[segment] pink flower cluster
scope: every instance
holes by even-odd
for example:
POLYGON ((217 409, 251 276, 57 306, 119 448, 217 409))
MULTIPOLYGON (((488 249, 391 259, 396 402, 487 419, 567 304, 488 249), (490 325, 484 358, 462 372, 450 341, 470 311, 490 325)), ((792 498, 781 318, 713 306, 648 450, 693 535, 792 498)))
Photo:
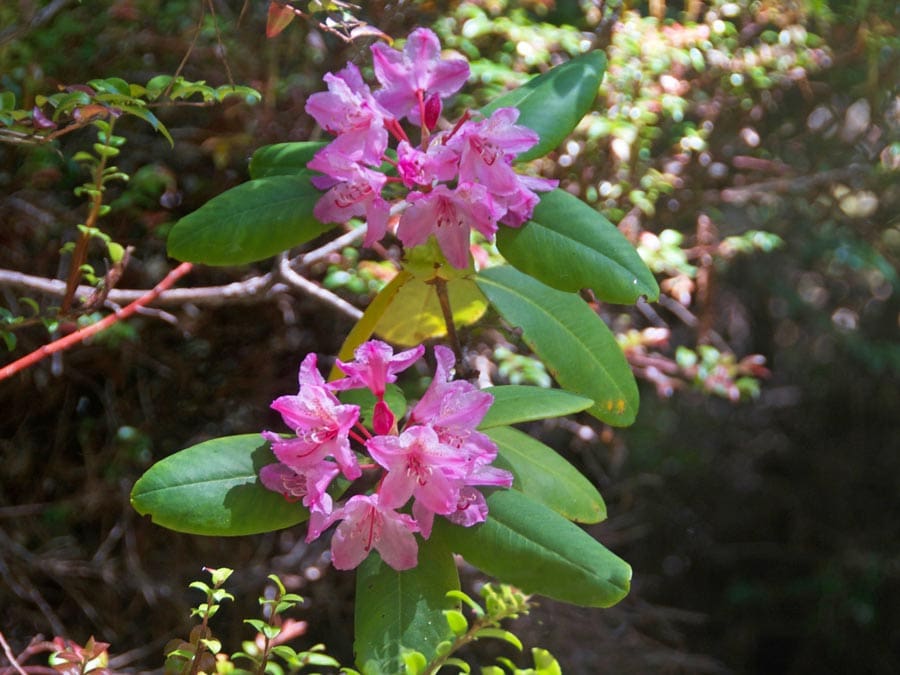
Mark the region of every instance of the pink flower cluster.
POLYGON ((410 34, 402 52, 380 43, 373 46, 374 72, 380 88, 372 92, 353 63, 324 78, 329 90, 309 96, 305 109, 318 123, 337 138, 317 153, 307 166, 323 175, 312 178, 315 187, 327 191, 315 206, 314 215, 323 222, 346 222, 353 217, 365 217, 367 224, 366 246, 378 241, 394 226, 401 242, 408 247, 421 245, 433 234, 448 261, 458 269, 468 266, 470 232, 473 227, 491 241, 499 223, 517 227, 529 219, 538 200, 536 192, 553 189, 558 182, 519 174, 511 167, 515 156, 537 144, 539 137, 534 131, 516 124, 519 112, 516 108, 498 108, 489 118, 474 120, 468 112, 455 124, 438 131, 444 98, 458 91, 469 77, 469 64, 463 59, 441 59, 439 38, 431 30, 419 28, 410 34), (420 128, 419 146, 414 146, 401 124, 403 119, 420 128), (395 158, 386 154, 391 136, 398 141, 395 158), (381 170, 385 163, 393 168, 388 176, 381 170))
POLYGON ((430 537, 435 515, 442 515, 458 525, 469 526, 485 521, 488 509, 483 495, 475 486, 510 487, 513 475, 492 465, 498 449, 488 436, 476 430, 494 398, 466 381, 451 379, 455 360, 451 349, 437 345, 434 350, 437 366, 435 375, 425 394, 412 409, 401 432, 385 397, 386 385, 396 381, 397 374, 424 356, 423 346, 395 354, 390 346, 374 339, 359 346, 351 363, 337 362, 346 377, 327 383, 316 368, 316 354, 309 354, 300 365, 298 394, 278 397, 272 404, 296 435, 291 439, 270 431, 263 432, 279 462, 263 467, 259 476, 264 486, 302 504, 311 511, 307 541, 312 541, 331 525, 339 521, 331 546, 333 565, 339 569, 355 569, 375 547, 385 562, 398 571, 416 566, 418 549, 414 534, 430 537), (381 472, 372 494, 356 494, 337 506, 326 490, 339 473, 352 482, 363 476, 363 469, 381 472), (368 388, 376 398, 371 431, 360 423, 360 406, 341 403, 334 392, 357 388, 368 388), (375 461, 361 466, 351 446, 351 438, 375 461), (413 499, 409 513, 399 512, 413 499))

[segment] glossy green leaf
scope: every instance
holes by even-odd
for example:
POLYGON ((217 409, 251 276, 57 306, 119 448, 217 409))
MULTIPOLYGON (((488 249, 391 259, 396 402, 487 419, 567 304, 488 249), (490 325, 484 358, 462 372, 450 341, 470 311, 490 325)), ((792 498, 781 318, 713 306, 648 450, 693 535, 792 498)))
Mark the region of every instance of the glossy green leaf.
POLYGON ((213 198, 196 211, 181 219, 172 228, 168 241, 168 254, 176 259, 213 265, 239 265, 269 257, 310 240, 334 226, 317 221, 313 215, 313 209, 321 193, 312 186, 307 177, 280 175, 250 181, 235 187, 213 198))
POLYGON ((402 656, 405 651, 414 650, 431 656, 440 642, 454 638, 443 612, 448 609, 458 608, 458 604, 446 597, 448 591, 459 589, 459 578, 451 553, 440 540, 420 541, 417 567, 399 573, 384 563, 376 553, 370 554, 357 571, 355 622, 355 651, 357 664, 364 675, 395 675, 402 672, 402 656))
POLYGON ((643 295, 652 301, 658 298, 659 288, 653 275, 630 242, 598 211, 564 190, 555 190, 543 195, 530 220, 520 228, 503 227, 498 231, 497 246, 502 255, 519 270, 557 289, 573 292, 590 287, 601 301, 632 305, 643 295))
POLYGON ((149 109, 141 106, 122 106, 122 110, 143 120, 152 126, 155 130, 163 135, 169 141, 170 146, 174 147, 174 141, 169 131, 149 109))
POLYGON ((494 463, 498 467, 510 471, 514 477, 513 488, 522 492, 535 501, 549 508, 570 520, 586 523, 596 523, 606 519, 606 507, 601 495, 589 480, 553 449, 521 431, 510 427, 498 427, 487 430, 487 435, 498 445, 498 456, 494 463))
POLYGON ((577 57, 550 70, 530 80, 516 89, 495 99, 480 111, 486 115, 501 107, 516 107, 521 111, 517 123, 528 127, 539 133, 540 141, 536 146, 518 156, 519 160, 525 161, 543 156, 558 146, 566 139, 593 105, 606 68, 606 57, 602 51, 593 51, 577 57))
POLYGON ((514 385, 503 385, 483 389, 494 396, 494 401, 478 427, 483 430, 488 428, 569 415, 585 410, 595 403, 591 399, 560 389, 548 389, 534 386, 514 385))
POLYGON ((290 142, 263 146, 257 149, 251 157, 249 164, 249 173, 251 178, 255 179, 278 175, 294 175, 306 170, 306 165, 319 150, 328 144, 325 142, 290 142))
POLYGON ((442 518, 436 519, 432 537, 444 540, 451 550, 462 555, 469 563, 503 582, 516 586, 526 593, 534 593, 582 606, 608 607, 620 601, 630 589, 631 569, 628 564, 603 546, 575 524, 516 490, 499 490, 488 496, 489 516, 485 522, 469 528, 454 525, 442 518))
POLYGON ((142 515, 149 515, 156 524, 175 531, 214 536, 230 536, 260 533, 292 526, 307 519, 307 511, 297 503, 288 502, 280 495, 265 488, 258 479, 259 469, 277 460, 258 433, 212 439, 178 452, 154 464, 134 485, 131 495, 132 506, 142 515))
POLYGON ((486 269, 477 275, 477 282, 494 307, 512 327, 521 329, 524 340, 544 362, 549 371, 563 388, 592 399, 594 403, 586 412, 613 426, 626 426, 634 421, 638 407, 638 390, 633 374, 614 336, 602 320, 578 295, 555 290, 509 266, 486 269))

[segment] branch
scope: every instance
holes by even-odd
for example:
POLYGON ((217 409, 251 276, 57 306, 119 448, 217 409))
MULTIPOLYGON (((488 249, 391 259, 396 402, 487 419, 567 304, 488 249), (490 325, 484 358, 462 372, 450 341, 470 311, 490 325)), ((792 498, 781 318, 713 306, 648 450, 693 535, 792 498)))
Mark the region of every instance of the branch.
POLYGON ((819 185, 848 180, 870 171, 871 167, 861 164, 852 164, 843 168, 819 172, 812 175, 789 178, 779 178, 739 187, 725 188, 718 193, 718 197, 722 202, 742 204, 757 198, 771 198, 774 193, 787 193, 802 194, 819 185))
POLYGON ((83 341, 89 337, 102 331, 119 321, 126 319, 136 312, 139 308, 153 301, 164 291, 169 288, 180 278, 190 272, 193 267, 192 263, 182 263, 168 274, 159 284, 129 305, 97 322, 55 341, 43 346, 29 354, 0 369, 0 381, 8 378, 16 373, 37 363, 51 354, 62 351, 83 341))

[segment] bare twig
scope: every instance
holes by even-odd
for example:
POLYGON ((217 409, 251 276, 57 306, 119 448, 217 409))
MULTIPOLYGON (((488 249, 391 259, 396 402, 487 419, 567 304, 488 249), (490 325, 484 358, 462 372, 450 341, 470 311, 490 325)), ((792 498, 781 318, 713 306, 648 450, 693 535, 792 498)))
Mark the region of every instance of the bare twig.
POLYGON ((104 330, 119 321, 127 318, 133 314, 142 306, 151 302, 180 278, 190 272, 193 267, 192 263, 183 263, 168 274, 159 284, 139 298, 121 310, 116 312, 93 324, 46 345, 0 369, 0 381, 4 380, 18 372, 37 363, 51 354, 62 351, 104 330))
POLYGON ((295 287, 337 309, 355 321, 362 317, 362 311, 333 293, 300 275, 291 268, 289 259, 283 255, 279 260, 278 267, 278 273, 281 279, 289 285, 295 287))
POLYGON ((4 636, 1 630, 0 633, 0 645, 2 645, 3 651, 8 660, 12 666, 19 675, 27 675, 18 662, 4 636))

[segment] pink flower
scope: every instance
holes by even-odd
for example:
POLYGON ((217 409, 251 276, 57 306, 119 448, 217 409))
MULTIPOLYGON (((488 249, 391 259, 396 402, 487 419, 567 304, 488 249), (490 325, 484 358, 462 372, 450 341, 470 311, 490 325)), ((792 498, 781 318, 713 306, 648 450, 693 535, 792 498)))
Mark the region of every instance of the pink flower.
POLYGON ((322 172, 325 176, 316 176, 310 180, 317 188, 328 190, 315 205, 313 212, 316 218, 322 222, 347 223, 351 218, 365 215, 367 222, 367 234, 364 243, 369 246, 384 236, 390 214, 390 204, 382 198, 381 191, 387 180, 383 173, 365 167, 344 154, 332 143, 319 151, 307 165, 311 169, 322 172))
POLYGON ((328 461, 323 461, 304 469, 300 472, 282 463, 271 464, 263 467, 260 472, 260 479, 264 486, 270 490, 281 493, 286 498, 292 500, 301 499, 304 506, 311 510, 319 511, 327 514, 331 512, 333 506, 331 497, 326 491, 329 485, 339 472, 337 465, 328 461))
POLYGON ((366 446, 373 459, 388 471, 379 489, 384 503, 396 507, 402 506, 412 497, 429 511, 441 514, 447 514, 453 511, 458 500, 459 482, 465 477, 467 466, 466 457, 455 449, 441 443, 434 430, 426 426, 409 427, 399 436, 386 435, 376 436, 367 441, 366 446))
POLYGON ((437 365, 434 378, 423 396, 411 411, 409 423, 427 425, 435 430, 441 443, 458 449, 468 459, 470 471, 490 463, 496 458, 497 445, 486 435, 476 430, 493 401, 493 395, 475 388, 470 382, 462 380, 450 381, 455 360, 453 353, 449 348, 438 345, 434 349, 437 365))
POLYGON ((469 65, 464 59, 441 59, 439 39, 429 29, 419 28, 412 32, 408 37, 402 53, 381 43, 372 46, 373 62, 376 77, 383 88, 375 94, 379 103, 398 118, 406 117, 413 124, 421 126, 424 118, 426 128, 433 128, 440 114, 441 96, 449 96, 460 89, 469 76, 469 65))
POLYGON ((410 366, 424 354, 424 345, 394 355, 391 346, 378 340, 369 340, 354 351, 355 361, 347 363, 338 360, 337 365, 349 377, 332 382, 329 386, 334 390, 343 390, 363 387, 367 387, 378 399, 375 406, 373 416, 373 428, 376 434, 387 434, 394 426, 395 417, 384 399, 386 384, 396 382, 396 374, 410 366))
POLYGON ((356 568, 368 555, 374 547, 386 564, 399 571, 412 568, 417 564, 417 545, 413 533, 418 530, 415 521, 408 515, 398 513, 394 510, 381 504, 379 494, 357 495, 350 498, 344 506, 334 511, 328 519, 328 524, 342 520, 333 536, 331 547, 333 563, 336 569, 347 570, 356 568))
POLYGON ((272 403, 271 407, 281 413, 283 420, 296 434, 296 438, 283 438, 277 433, 264 431, 262 436, 271 442, 273 452, 280 461, 300 473, 318 464, 328 456, 333 457, 347 479, 353 480, 361 475, 361 470, 349 444, 349 431, 358 420, 359 408, 353 405, 343 405, 326 386, 323 378, 316 368, 316 354, 309 354, 301 364, 299 376, 300 388, 296 396, 281 396, 272 403))
POLYGON ((470 232, 473 227, 490 239, 496 231, 498 218, 504 213, 499 209, 484 186, 471 183, 462 183, 453 190, 441 184, 428 193, 412 192, 407 196, 408 206, 400 218, 397 234, 405 246, 410 247, 425 243, 430 235, 434 235, 444 255, 453 266, 462 269, 468 265, 470 232))
POLYGON ((535 177, 521 174, 517 174, 518 186, 516 192, 506 197, 507 213, 500 219, 503 224, 513 227, 518 227, 531 218, 533 211, 539 200, 534 191, 549 191, 555 189, 558 185, 558 180, 535 177))
POLYGON ((449 181, 456 178, 458 170, 458 156, 456 152, 439 142, 431 143, 424 152, 404 141, 398 145, 398 157, 397 164, 398 172, 406 188, 413 188, 417 186, 430 187, 437 181, 449 181))
POLYGON ((385 121, 390 115, 374 98, 356 66, 351 63, 336 74, 328 73, 324 78, 330 91, 312 94, 307 100, 305 109, 323 128, 339 137, 342 152, 373 165, 379 164, 388 142, 388 133, 385 127, 385 121))
POLYGON ((538 134, 527 127, 515 125, 520 112, 515 108, 501 108, 494 111, 490 118, 477 122, 466 122, 448 142, 449 146, 457 149, 460 154, 459 181, 476 182, 486 186, 492 195, 511 195, 519 189, 519 175, 511 168, 512 159, 518 154, 534 146, 539 140, 538 134))
POLYGON ((349 377, 332 382, 328 385, 334 390, 343 390, 364 387, 369 388, 380 400, 384 396, 386 384, 395 382, 398 374, 423 356, 425 349, 422 345, 395 355, 391 346, 379 340, 369 340, 358 347, 354 352, 355 360, 348 363, 338 360, 336 365, 349 377))

